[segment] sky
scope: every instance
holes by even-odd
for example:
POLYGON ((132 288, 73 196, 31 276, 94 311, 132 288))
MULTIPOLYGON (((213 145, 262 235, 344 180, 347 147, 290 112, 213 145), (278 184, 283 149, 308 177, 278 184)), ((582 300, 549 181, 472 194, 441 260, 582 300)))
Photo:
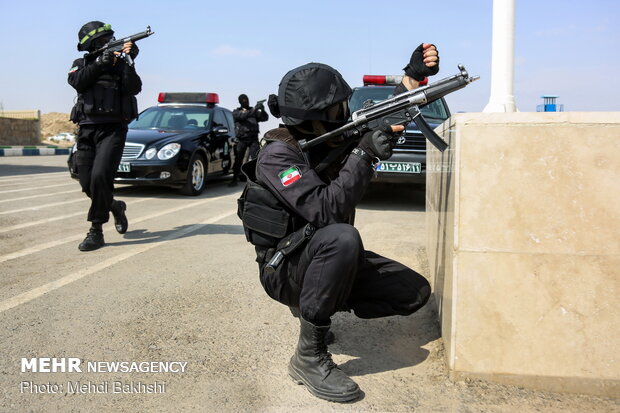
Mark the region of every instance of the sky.
MULTIPOLYGON (((5 39, 0 68, 0 110, 39 110, 43 113, 56 112, 70 113, 76 94, 65 79, 74 59, 82 56, 76 49, 78 29, 87 21, 98 20, 111 24, 117 38, 143 31, 148 24, 156 34, 139 42, 140 54, 136 60, 136 67, 144 86, 138 97, 140 111, 155 104, 159 92, 214 92, 219 94, 222 106, 232 109, 238 106, 237 96, 245 92, 252 103, 277 91, 279 82, 288 70, 309 62, 320 62, 336 67, 352 87, 361 86, 363 74, 401 74, 413 50, 422 42, 436 43, 441 58, 440 71, 432 81, 458 73, 457 64, 464 64, 470 74, 482 76, 480 80, 446 98, 452 112, 480 112, 488 102, 491 78, 492 0, 378 1, 269 1, 185 1, 47 1, 31 0, 27 2, 0 0, 0 38, 5 39)), ((566 111, 618 111, 620 86, 620 0, 516 0, 515 74, 514 93, 516 106, 522 112, 535 111, 542 94, 557 94, 566 111)), ((265 127, 275 127, 278 121, 272 118, 265 127)))

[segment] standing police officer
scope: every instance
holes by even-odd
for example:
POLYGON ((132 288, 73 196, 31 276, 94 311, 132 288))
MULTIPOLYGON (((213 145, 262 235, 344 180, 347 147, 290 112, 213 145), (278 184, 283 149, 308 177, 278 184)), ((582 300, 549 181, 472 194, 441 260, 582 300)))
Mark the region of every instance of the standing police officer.
POLYGON ((254 159, 259 149, 259 143, 258 141, 259 127, 257 123, 267 121, 269 117, 261 102, 254 107, 250 107, 247 95, 241 94, 238 98, 240 106, 233 111, 233 118, 235 122, 236 134, 236 138, 238 141, 235 146, 235 159, 233 167, 233 177, 230 186, 236 186, 245 154, 249 149, 249 160, 254 159))
MULTIPOLYGON (((97 56, 88 53, 82 58, 75 60, 68 76, 68 82, 78 93, 77 101, 71 113, 71 120, 79 126, 77 141, 76 163, 82 191, 92 200, 88 215, 91 227, 85 239, 79 246, 80 251, 96 250, 104 245, 102 225, 108 221, 110 211, 114 217, 116 230, 122 234, 127 231, 128 223, 125 213, 126 206, 123 201, 114 200, 112 192, 114 188, 113 180, 121 159, 126 137, 128 123, 138 115, 136 96, 141 90, 142 83, 133 66, 120 57, 121 53, 108 50, 97 56)), ((78 51, 94 52, 112 39, 114 32, 109 24, 105 24, 99 21, 91 21, 82 26, 78 34, 78 51)), ((123 44, 123 53, 134 58, 138 55, 138 47, 131 42, 123 44)))
MULTIPOLYGON (((269 106, 274 117, 282 116, 284 127, 267 132, 256 162, 243 165, 249 180, 240 201, 240 213, 248 240, 255 245, 260 271, 260 281, 269 296, 300 313, 300 331, 298 345, 288 367, 289 376, 319 398, 340 402, 355 400, 362 395, 358 385, 337 367, 327 349, 326 340, 331 317, 336 311, 351 310, 360 318, 373 318, 397 315, 410 315, 425 305, 430 295, 430 285, 424 277, 404 265, 364 249, 360 234, 353 226, 354 209, 362 197, 374 173, 378 162, 391 156, 395 135, 403 130, 404 126, 392 126, 380 131, 367 132, 357 144, 354 140, 341 139, 314 146, 308 151, 301 151, 299 141, 312 139, 345 124, 349 115, 347 102, 352 90, 338 71, 324 64, 310 63, 290 71, 282 78, 277 96, 270 96, 269 106)), ((403 83, 397 87, 397 93, 416 88, 424 77, 437 73, 439 59, 435 45, 422 44, 414 52, 406 68, 403 83)))

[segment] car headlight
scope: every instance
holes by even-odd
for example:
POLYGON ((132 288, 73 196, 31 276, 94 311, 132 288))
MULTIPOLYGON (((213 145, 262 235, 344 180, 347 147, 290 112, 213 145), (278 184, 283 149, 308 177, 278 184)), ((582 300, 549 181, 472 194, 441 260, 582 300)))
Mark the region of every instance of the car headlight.
POLYGON ((175 156, 177 155, 180 150, 181 146, 179 143, 170 143, 161 148, 158 152, 157 155, 159 159, 164 160, 170 159, 175 156))
POLYGON ((150 160, 151 159, 157 154, 157 149, 155 148, 149 148, 145 153, 145 158, 150 160))

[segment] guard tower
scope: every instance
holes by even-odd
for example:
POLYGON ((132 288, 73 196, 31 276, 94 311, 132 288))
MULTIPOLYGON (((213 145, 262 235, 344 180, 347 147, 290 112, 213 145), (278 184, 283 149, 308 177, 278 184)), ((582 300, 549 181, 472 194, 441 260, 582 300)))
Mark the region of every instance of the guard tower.
POLYGON ((543 99, 544 103, 540 105, 537 105, 537 112, 564 112, 563 104, 556 104, 556 99, 560 96, 552 95, 544 95, 540 97, 543 99))

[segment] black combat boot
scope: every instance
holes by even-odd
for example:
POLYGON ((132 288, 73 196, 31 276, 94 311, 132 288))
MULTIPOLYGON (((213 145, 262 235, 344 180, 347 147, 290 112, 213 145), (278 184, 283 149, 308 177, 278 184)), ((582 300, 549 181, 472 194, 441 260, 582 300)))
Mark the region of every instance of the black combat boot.
MULTIPOLYGON (((332 344, 336 341, 335 334, 330 330, 326 333, 325 338, 325 344, 328 345, 332 344)), ((289 306, 289 308, 291 312, 294 317, 300 319, 300 311, 298 307, 289 306)))
POLYGON ((80 251, 90 251, 98 249, 105 245, 103 234, 101 227, 101 225, 97 226, 93 225, 87 234, 85 239, 80 243, 78 247, 80 251))
POLYGON ((125 214, 126 206, 125 202, 121 201, 113 200, 111 208, 111 211, 114 217, 115 228, 119 234, 123 234, 127 231, 128 227, 128 222, 127 218, 125 214))
POLYGON ((228 185, 229 187, 233 187, 237 186, 238 182, 238 178, 237 175, 233 175, 233 177, 231 181, 230 181, 228 185))
POLYGON ((325 338, 330 326, 316 326, 300 317, 300 333, 298 345, 295 353, 291 359, 288 369, 289 375, 297 384, 304 384, 309 391, 318 398, 338 402, 346 402, 354 400, 362 396, 359 386, 343 372, 338 367, 333 361, 325 343, 325 338))

